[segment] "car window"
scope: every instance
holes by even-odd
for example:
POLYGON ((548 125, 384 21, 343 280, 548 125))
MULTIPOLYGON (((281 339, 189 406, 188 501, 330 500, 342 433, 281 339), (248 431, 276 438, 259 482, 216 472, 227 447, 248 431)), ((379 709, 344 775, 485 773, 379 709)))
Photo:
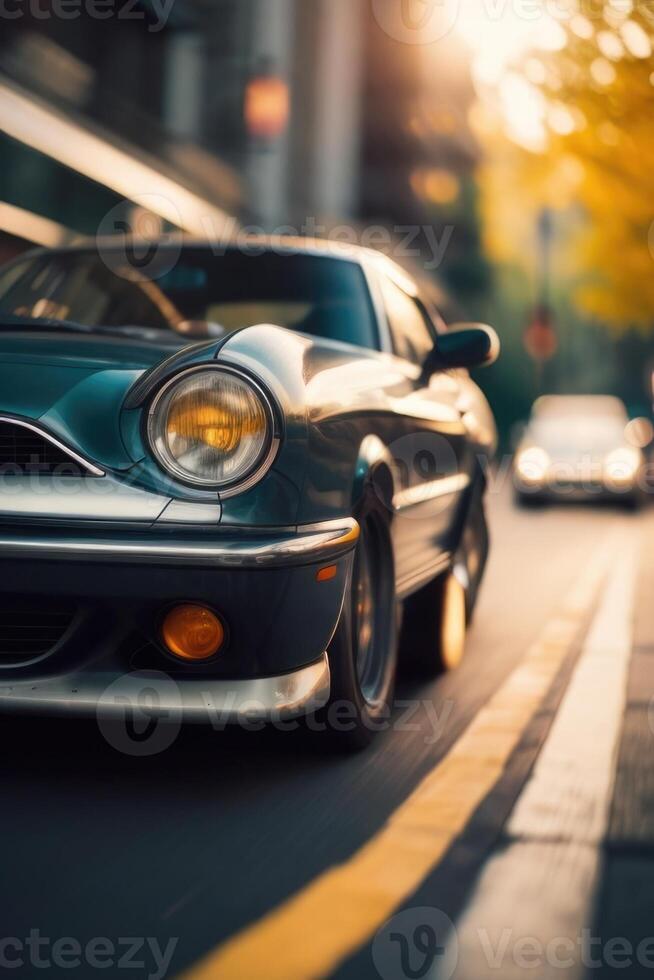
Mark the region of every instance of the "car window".
POLYGON ((139 324, 165 330, 168 325, 165 308, 158 300, 158 290, 152 282, 138 280, 135 276, 117 275, 92 254, 62 254, 44 255, 18 263, 0 275, 0 312, 41 319, 76 320, 89 326, 101 324, 108 327, 126 324, 139 324))
POLYGON ((399 356, 421 366, 434 346, 434 337, 426 316, 418 303, 391 280, 384 276, 382 280, 382 290, 386 312, 391 332, 395 353, 399 356))
POLYGON ((43 319, 67 319, 89 327, 115 328, 134 326, 186 333, 186 324, 207 324, 225 333, 258 323, 270 323, 322 338, 378 350, 377 324, 365 274, 358 263, 326 256, 230 248, 221 254, 214 254, 210 248, 188 247, 155 279, 147 279, 118 252, 99 254, 90 250, 40 253, 0 272, 0 313, 43 319))

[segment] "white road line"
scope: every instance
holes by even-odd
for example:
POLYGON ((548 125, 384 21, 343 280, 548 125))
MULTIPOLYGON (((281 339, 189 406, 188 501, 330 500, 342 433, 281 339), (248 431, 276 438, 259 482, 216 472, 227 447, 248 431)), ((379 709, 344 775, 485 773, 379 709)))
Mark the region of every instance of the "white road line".
POLYGON ((508 823, 509 846, 487 863, 458 927, 459 959, 455 980, 480 980, 490 977, 512 980, 530 975, 543 979, 580 977, 599 948, 596 944, 591 952, 584 944, 584 931, 591 927, 593 904, 601 870, 601 841, 607 832, 629 665, 638 552, 635 527, 625 527, 612 571, 573 676, 539 758, 508 823))

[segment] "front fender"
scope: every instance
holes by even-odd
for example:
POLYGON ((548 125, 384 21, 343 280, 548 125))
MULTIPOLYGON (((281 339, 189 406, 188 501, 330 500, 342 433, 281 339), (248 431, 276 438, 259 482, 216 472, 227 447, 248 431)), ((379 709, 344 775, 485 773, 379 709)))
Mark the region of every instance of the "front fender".
MULTIPOLYGON (((392 461, 382 438, 369 434, 383 428, 392 439, 394 424, 383 386, 395 383, 400 391, 408 383, 382 356, 338 342, 320 341, 270 324, 245 328, 217 344, 189 350, 172 360, 173 373, 203 361, 239 368, 257 380, 275 401, 282 426, 280 449, 272 467, 261 481, 246 492, 222 501, 222 523, 229 526, 272 527, 303 525, 350 515, 367 478, 376 473, 383 499, 393 500, 392 461)), ((139 480, 159 487, 164 482, 167 493, 178 499, 217 498, 215 492, 189 490, 171 482, 149 455, 143 436, 143 415, 153 394, 171 375, 171 361, 166 362, 139 383, 137 395, 126 402, 126 428, 131 427, 133 446, 141 451, 139 480)))

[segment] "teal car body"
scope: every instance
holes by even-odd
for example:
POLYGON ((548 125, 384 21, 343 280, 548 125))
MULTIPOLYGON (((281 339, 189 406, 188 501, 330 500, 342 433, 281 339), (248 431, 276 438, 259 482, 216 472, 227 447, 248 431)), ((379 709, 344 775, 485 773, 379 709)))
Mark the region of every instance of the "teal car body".
MULTIPOLYGON (((115 263, 87 248, 31 253, 0 273, 0 709, 85 714, 118 708, 107 693, 123 682, 129 690, 156 674, 175 680, 174 705, 160 697, 161 711, 177 709, 185 720, 205 721, 208 701, 228 718, 292 716, 320 711, 334 694, 334 639, 355 578, 363 499, 369 498, 385 537, 393 605, 401 604, 458 564, 471 612, 487 555, 483 506, 485 467, 496 445, 491 411, 465 365, 493 360, 495 339, 489 330, 447 331, 414 280, 387 259, 357 248, 337 254, 318 243, 282 242, 240 248, 238 262, 251 260, 251 273, 221 296, 223 314, 242 315, 252 292, 286 323, 213 324, 214 303, 194 310, 190 328, 180 318, 161 325, 161 303, 150 316, 110 324, 94 322, 73 279, 81 267, 105 284, 110 311, 112 282, 125 286, 115 263), (262 392, 270 407, 270 441, 260 478, 228 492, 179 479, 154 452, 147 422, 164 387, 206 368, 232 372, 262 392), (176 661, 162 641, 161 622, 167 608, 184 601, 214 609, 226 628, 226 645, 212 661, 196 665, 176 661), (272 263, 318 262, 297 274, 302 283, 319 269, 322 297, 313 307, 311 290, 288 297, 270 274, 274 303, 257 286, 257 271, 268 254, 272 263), (33 472, 17 458, 23 436, 73 467, 33 472), (424 324, 425 338, 399 337, 393 302, 412 304, 424 324), (332 302, 325 263, 337 277, 347 271, 360 295, 332 302), (56 285, 68 303, 38 287, 40 269, 57 269, 56 285), (355 332, 366 321, 366 347, 355 332), (62 629, 49 628, 59 615, 62 629)), ((193 242, 180 250, 182 267, 207 269, 201 288, 212 295, 227 257, 193 242)), ((143 307, 141 274, 125 277, 143 307)), ((174 270, 152 280, 170 298, 164 284, 174 270)))

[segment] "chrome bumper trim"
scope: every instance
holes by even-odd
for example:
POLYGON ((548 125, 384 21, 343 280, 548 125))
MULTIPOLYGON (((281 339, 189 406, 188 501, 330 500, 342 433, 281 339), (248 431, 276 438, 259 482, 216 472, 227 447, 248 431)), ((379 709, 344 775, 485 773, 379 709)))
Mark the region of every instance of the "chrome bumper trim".
POLYGON ((339 558, 354 548, 360 532, 359 525, 353 518, 254 535, 250 529, 239 537, 234 536, 238 529, 225 528, 223 539, 198 540, 182 542, 142 534, 129 540, 114 540, 110 538, 11 534, 5 530, 0 536, 0 557, 115 561, 139 564, 186 564, 222 568, 249 568, 294 566, 339 558))
POLYGON ((123 675, 107 673, 99 674, 88 673, 39 681, 34 679, 7 684, 0 683, 0 711, 96 717, 101 725, 103 721, 141 721, 155 718, 172 725, 184 723, 209 725, 217 729, 229 724, 285 720, 313 713, 327 703, 330 693, 330 673, 328 659, 325 653, 316 663, 281 676, 243 680, 216 680, 187 677, 177 680, 158 672, 135 672, 123 675))

